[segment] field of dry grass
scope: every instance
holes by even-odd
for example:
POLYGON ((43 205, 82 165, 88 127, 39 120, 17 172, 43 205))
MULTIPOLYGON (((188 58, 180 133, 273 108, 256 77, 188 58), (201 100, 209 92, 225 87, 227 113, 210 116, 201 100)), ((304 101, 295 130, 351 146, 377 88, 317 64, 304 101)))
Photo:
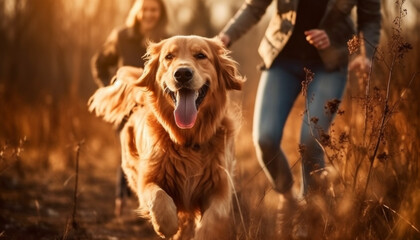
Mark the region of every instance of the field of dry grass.
MULTIPOLYGON (((420 53, 418 36, 411 37, 400 24, 404 19, 397 16, 396 21, 385 22, 381 43, 376 54, 371 74, 362 76, 355 74, 350 75, 346 92, 333 126, 324 136, 321 143, 325 150, 327 164, 326 173, 319 180, 323 186, 320 192, 313 193, 292 217, 295 231, 304 223, 308 225, 311 234, 309 239, 420 239, 420 105, 417 94, 420 89, 420 53)), ((29 101, 17 90, 5 88, 0 80, 0 239, 158 239, 147 221, 138 218, 133 211, 137 205, 135 199, 129 199, 122 217, 114 218, 113 211, 116 171, 119 161, 119 150, 115 130, 86 111, 86 97, 63 96, 56 101, 49 97, 35 101, 29 101)), ((258 76, 253 67, 255 63, 247 60, 247 55, 240 50, 246 40, 258 43, 258 39, 247 37, 232 49, 234 58, 241 64, 242 72, 249 77, 243 92, 234 94, 233 98, 243 106, 244 121, 236 144, 237 148, 236 193, 232 215, 232 235, 237 239, 252 240, 279 239, 276 223, 277 195, 270 187, 255 157, 251 134, 253 104, 258 76)), ((299 128, 306 103, 300 97, 286 125, 282 147, 290 159, 296 181, 295 187, 298 191, 300 184, 300 158, 298 142, 299 128)))

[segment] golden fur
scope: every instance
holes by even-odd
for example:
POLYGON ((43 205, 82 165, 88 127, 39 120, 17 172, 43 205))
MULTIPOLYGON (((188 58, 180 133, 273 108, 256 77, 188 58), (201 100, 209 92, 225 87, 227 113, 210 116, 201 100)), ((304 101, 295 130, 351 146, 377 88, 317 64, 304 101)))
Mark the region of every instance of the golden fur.
POLYGON ((234 137, 237 125, 234 119, 235 112, 230 111, 227 90, 240 90, 244 79, 238 73, 235 62, 227 56, 228 52, 218 40, 192 36, 176 36, 157 43, 149 44, 147 55, 148 59, 142 76, 140 69, 125 67, 119 69, 114 84, 97 91, 89 101, 89 110, 118 126, 130 115, 121 133, 122 165, 130 186, 137 194, 140 203, 139 212, 149 217, 157 234, 162 237, 180 239, 222 239, 228 235, 217 236, 217 233, 226 226, 231 206, 231 198, 232 192, 228 174, 232 174, 234 163, 234 137), (192 126, 179 125, 174 116, 177 101, 172 99, 185 87, 197 94, 203 92, 205 87, 207 93, 198 108, 197 116, 192 126), (175 80, 174 73, 181 68, 189 68, 193 73, 192 79, 185 83, 180 83, 175 80))

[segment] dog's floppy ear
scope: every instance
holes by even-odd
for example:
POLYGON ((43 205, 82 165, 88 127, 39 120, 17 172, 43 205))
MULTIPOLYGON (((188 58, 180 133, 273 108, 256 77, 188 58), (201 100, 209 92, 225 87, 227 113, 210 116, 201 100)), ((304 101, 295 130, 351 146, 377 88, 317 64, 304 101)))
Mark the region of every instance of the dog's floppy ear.
POLYGON ((146 60, 143 73, 138 80, 136 84, 136 86, 143 87, 145 87, 149 89, 153 89, 154 86, 156 81, 156 74, 159 66, 159 62, 160 52, 162 45, 163 41, 162 41, 158 43, 152 43, 150 42, 147 48, 147 51, 144 57, 146 60))
POLYGON ((216 69, 219 75, 219 79, 224 82, 227 90, 241 90, 242 86, 245 81, 245 77, 241 76, 237 68, 237 62, 232 59, 229 55, 230 51, 224 47, 222 42, 218 38, 214 38, 209 40, 210 45, 213 50, 213 53, 215 57, 215 61, 216 69))

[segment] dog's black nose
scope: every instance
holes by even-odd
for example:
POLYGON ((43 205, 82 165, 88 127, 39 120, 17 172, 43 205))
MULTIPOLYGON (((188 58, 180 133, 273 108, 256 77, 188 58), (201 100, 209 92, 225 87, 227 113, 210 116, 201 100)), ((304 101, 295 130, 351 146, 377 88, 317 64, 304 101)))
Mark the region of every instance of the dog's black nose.
POLYGON ((193 71, 189 68, 184 67, 177 69, 174 74, 174 78, 179 82, 184 83, 192 79, 193 75, 193 71))

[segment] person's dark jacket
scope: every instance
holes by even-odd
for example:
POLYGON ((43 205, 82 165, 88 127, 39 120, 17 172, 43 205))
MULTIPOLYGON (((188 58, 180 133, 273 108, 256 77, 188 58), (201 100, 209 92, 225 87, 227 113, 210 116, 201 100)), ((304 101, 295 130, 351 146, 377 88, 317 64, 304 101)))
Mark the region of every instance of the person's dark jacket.
POLYGON ((97 85, 101 87, 108 85, 116 70, 119 67, 127 65, 137 67, 144 67, 144 61, 143 56, 146 52, 146 40, 140 33, 133 28, 123 27, 112 31, 112 32, 99 52, 92 57, 92 74, 97 85))
MULTIPOLYGON (((348 58, 347 41, 350 40, 355 33, 355 28, 350 16, 353 8, 357 5, 357 31, 362 32, 364 37, 368 43, 365 44, 367 57, 371 57, 379 41, 381 23, 380 0, 328 0, 327 8, 318 28, 325 30, 330 39, 331 46, 323 50, 319 50, 319 54, 326 68, 332 70, 345 66, 348 62, 348 58)), ((277 11, 272 18, 260 44, 258 51, 263 60, 265 67, 269 68, 287 42, 291 35, 296 21, 296 12, 298 4, 298 0, 277 0, 277 11)), ((229 36, 232 43, 238 39, 261 19, 272 0, 247 0, 235 16, 222 31, 224 33, 229 36)))

